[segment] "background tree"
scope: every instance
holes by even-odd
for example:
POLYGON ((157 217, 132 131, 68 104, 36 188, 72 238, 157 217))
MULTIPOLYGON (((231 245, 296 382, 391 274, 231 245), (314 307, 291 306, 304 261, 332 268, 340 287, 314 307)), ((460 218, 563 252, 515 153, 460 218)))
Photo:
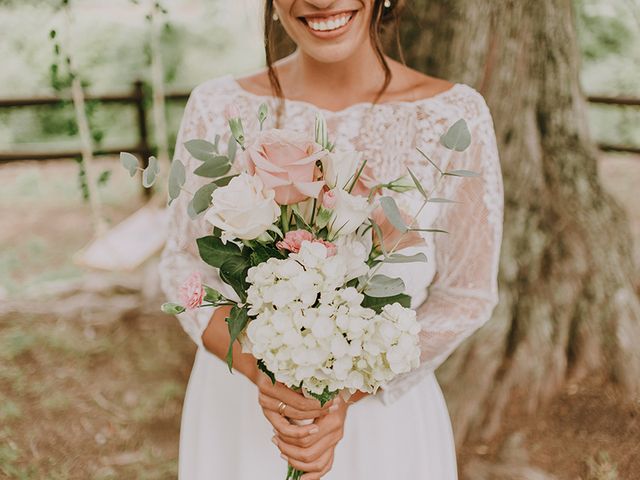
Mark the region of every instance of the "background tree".
POLYGON ((504 408, 516 394, 531 411, 553 396, 568 379, 577 381, 589 374, 604 372, 607 377, 637 395, 640 384, 640 351, 635 343, 640 337, 640 307, 634 284, 630 233, 624 212, 599 183, 597 168, 598 153, 588 134, 586 103, 579 84, 579 59, 571 0, 487 2, 483 0, 412 0, 403 20, 402 43, 408 64, 424 72, 473 86, 485 96, 494 116, 505 182, 505 225, 500 278, 501 300, 492 320, 458 350, 437 373, 448 400, 458 443, 472 435, 489 437, 497 431, 504 408))

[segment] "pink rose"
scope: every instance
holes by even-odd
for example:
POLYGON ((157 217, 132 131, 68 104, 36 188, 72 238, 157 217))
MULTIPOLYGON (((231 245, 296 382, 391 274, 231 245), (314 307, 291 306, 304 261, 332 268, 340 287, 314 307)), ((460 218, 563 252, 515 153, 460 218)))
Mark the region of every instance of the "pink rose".
POLYGON ((308 231, 304 230, 294 230, 286 233, 284 239, 276 243, 276 247, 282 250, 286 250, 297 254, 300 250, 301 245, 303 241, 313 241, 314 237, 312 233, 308 231))
MULTIPOLYGON (((396 250, 415 246, 424 245, 425 242, 419 232, 411 231, 403 234, 399 231, 390 223, 381 207, 377 207, 374 211, 372 215, 373 220, 377 223, 380 228, 383 238, 379 239, 374 229, 373 240, 374 246, 380 246, 381 241, 387 251, 393 248, 400 239, 396 250)), ((401 212, 404 222, 409 224, 412 219, 406 213, 401 212)))
POLYGON ((320 173, 316 166, 316 161, 322 158, 325 153, 322 147, 299 133, 277 129, 271 129, 259 133, 254 143, 243 152, 245 164, 250 174, 256 174, 261 178, 266 188, 275 190, 275 201, 281 205, 288 205, 300 202, 308 198, 317 198, 325 183, 319 179, 320 173))
POLYGON ((294 230, 287 232, 283 240, 276 243, 276 247, 281 250, 286 250, 295 253, 299 253, 301 247, 303 242, 307 241, 315 243, 322 243, 327 249, 327 257, 334 256, 337 252, 337 247, 334 243, 321 239, 315 238, 311 232, 304 230, 294 230))
POLYGON ((374 174, 373 169, 369 164, 366 164, 363 169, 351 192, 354 195, 356 195, 368 197, 371 191, 374 191, 374 193, 381 193, 381 189, 379 188, 380 182, 376 178, 374 174))
POLYGON ((205 290, 202 284, 201 275, 197 272, 193 272, 179 289, 179 295, 182 305, 188 310, 192 310, 199 307, 203 302, 205 294, 205 290))
POLYGON ((227 121, 238 118, 240 117, 240 113, 238 108, 235 104, 231 103, 230 103, 225 106, 223 113, 224 116, 227 121))

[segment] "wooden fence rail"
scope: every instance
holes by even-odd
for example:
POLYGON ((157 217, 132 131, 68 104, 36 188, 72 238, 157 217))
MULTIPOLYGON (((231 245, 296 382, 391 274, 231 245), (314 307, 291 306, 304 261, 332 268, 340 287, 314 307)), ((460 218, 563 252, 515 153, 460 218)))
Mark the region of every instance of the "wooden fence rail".
MULTIPOLYGON (((130 92, 121 94, 87 95, 87 101, 98 101, 105 104, 113 104, 134 105, 136 112, 137 132, 138 140, 136 145, 118 145, 96 150, 95 155, 117 155, 121 150, 139 154, 145 163, 154 150, 149 140, 149 131, 147 119, 147 107, 148 103, 142 81, 137 81, 130 92)), ((31 150, 20 150, 11 151, 0 151, 0 164, 9 162, 27 160, 44 160, 78 158, 81 154, 79 150, 57 150, 53 149, 31 150)), ((0 109, 7 108, 44 106, 53 106, 65 101, 70 101, 70 98, 51 96, 40 96, 40 97, 0 99, 0 109)), ((591 96, 587 100, 594 104, 603 104, 622 107, 640 107, 640 98, 591 96)), ((599 146, 603 151, 635 153, 640 155, 640 146, 601 144, 599 146)), ((184 101, 188 98, 189 92, 169 92, 166 96, 167 101, 184 101)))

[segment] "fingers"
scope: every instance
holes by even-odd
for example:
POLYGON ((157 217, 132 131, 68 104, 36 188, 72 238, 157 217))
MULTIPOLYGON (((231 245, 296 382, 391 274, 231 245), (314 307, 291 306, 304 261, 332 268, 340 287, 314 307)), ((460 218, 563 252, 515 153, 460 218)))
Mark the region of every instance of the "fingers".
POLYGON ((333 465, 334 461, 334 456, 332 455, 330 462, 325 466, 323 470, 317 473, 305 473, 301 478, 301 480, 319 480, 330 471, 333 465))
POLYGON ((316 460, 308 462, 301 461, 287 456, 283 454, 282 457, 291 465, 295 468, 308 474, 314 474, 318 475, 326 469, 331 464, 333 457, 333 447, 324 451, 320 457, 316 460))
POLYGON ((260 393, 273 398, 279 402, 281 401, 287 405, 301 411, 308 411, 327 410, 331 407, 331 402, 329 402, 322 407, 317 399, 303 397, 301 393, 295 392, 280 382, 273 384, 268 380, 266 381, 260 381, 258 385, 260 393))
POLYGON ((317 434, 319 432, 319 428, 316 424, 303 425, 305 426, 292 425, 288 420, 278 413, 271 410, 265 410, 263 411, 266 418, 272 425, 279 435, 282 435, 288 438, 293 438, 300 439, 308 436, 317 434))
POLYGON ((277 436, 273 437, 273 442, 286 457, 290 459, 307 463, 311 463, 319 460, 328 450, 332 450, 340 440, 343 435, 339 431, 323 437, 312 443, 307 447, 302 447, 289 444, 277 436))
MULTIPOLYGON (((329 408, 321 409, 322 408, 307 410, 301 410, 284 402, 286 406, 281 414, 287 417, 298 420, 313 419, 330 413, 329 408)), ((258 398, 259 403, 263 409, 267 409, 276 412, 280 414, 280 408, 281 400, 265 394, 261 392, 258 398)))

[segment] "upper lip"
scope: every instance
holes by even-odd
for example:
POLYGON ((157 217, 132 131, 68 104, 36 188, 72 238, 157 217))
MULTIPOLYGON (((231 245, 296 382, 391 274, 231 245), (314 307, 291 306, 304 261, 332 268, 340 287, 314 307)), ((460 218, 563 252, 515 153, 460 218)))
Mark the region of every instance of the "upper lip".
POLYGON ((357 10, 351 9, 343 9, 345 10, 340 10, 324 12, 320 12, 305 14, 298 17, 301 18, 310 19, 321 18, 325 18, 342 14, 347 13, 352 13, 357 10))

